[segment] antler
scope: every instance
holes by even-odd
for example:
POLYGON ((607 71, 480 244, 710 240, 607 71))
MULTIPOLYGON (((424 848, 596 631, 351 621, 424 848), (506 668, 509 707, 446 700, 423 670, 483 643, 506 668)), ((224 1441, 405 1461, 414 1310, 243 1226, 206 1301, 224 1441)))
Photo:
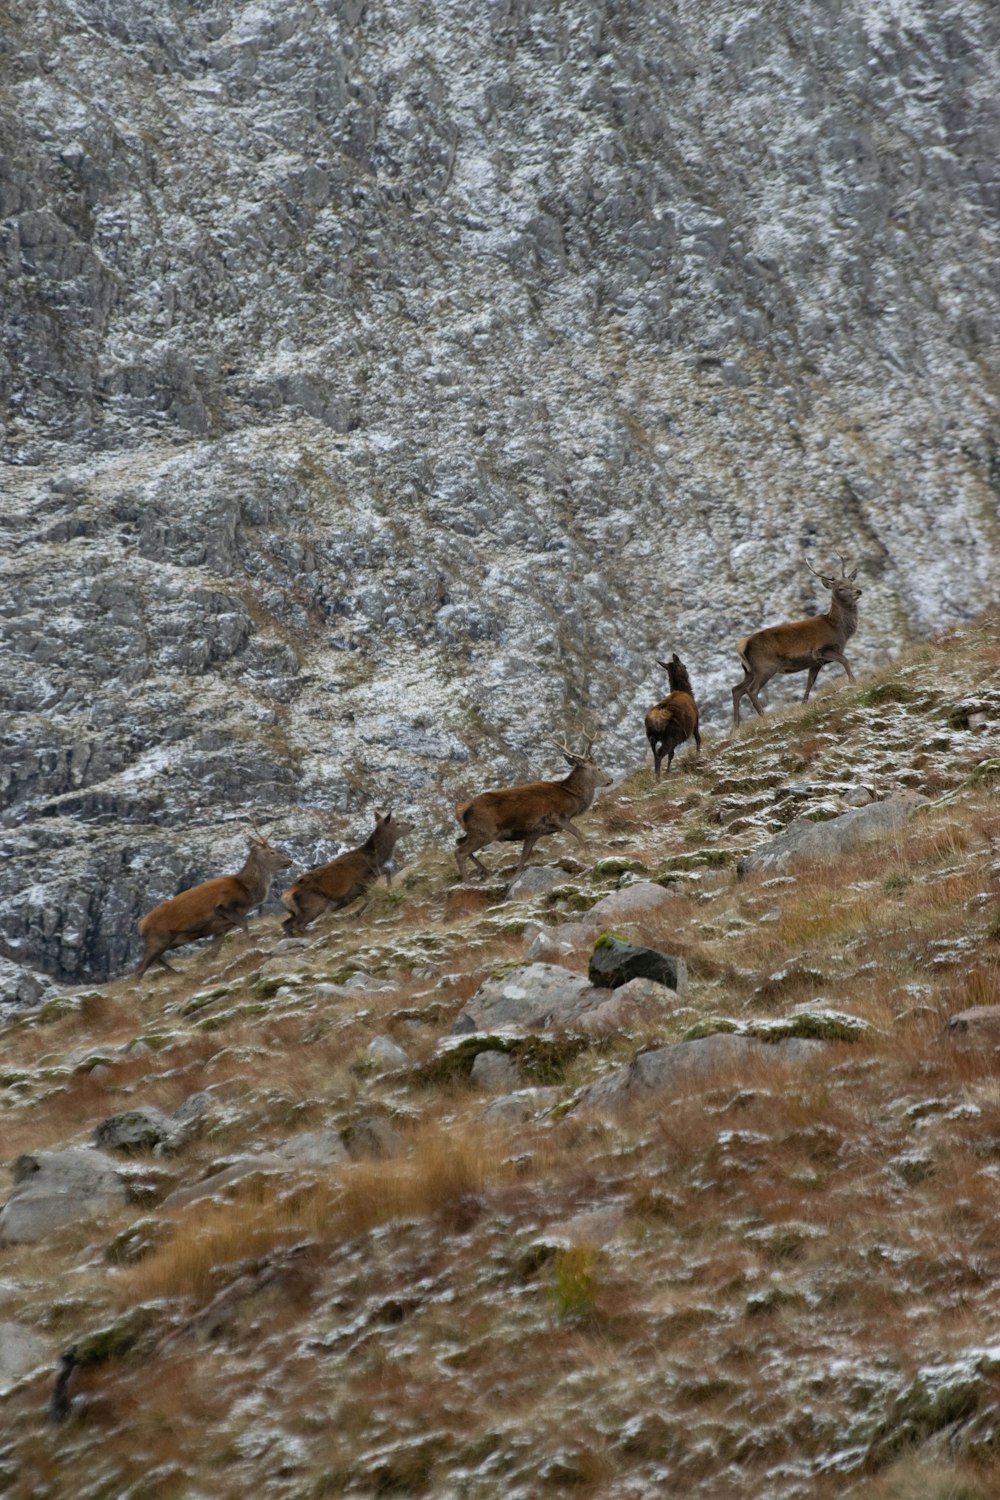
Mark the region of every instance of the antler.
POLYGON ((268 841, 266 837, 261 831, 253 818, 251 817, 248 819, 258 839, 262 844, 267 845, 268 841))

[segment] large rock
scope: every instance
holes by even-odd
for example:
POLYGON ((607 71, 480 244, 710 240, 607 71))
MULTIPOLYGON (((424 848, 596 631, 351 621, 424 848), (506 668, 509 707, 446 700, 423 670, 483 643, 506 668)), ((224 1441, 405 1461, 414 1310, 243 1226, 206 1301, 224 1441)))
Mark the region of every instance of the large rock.
POLYGON ((553 1027, 570 1027, 585 1013, 607 998, 606 993, 599 992, 586 978, 554 965, 537 963, 512 970, 499 978, 486 981, 465 1005, 453 1028, 455 1034, 513 1026, 529 1030, 541 1030, 553 1027))
POLYGON ((575 1106, 582 1112, 617 1113, 637 1102, 669 1099, 693 1085, 710 1086, 717 1076, 752 1076, 759 1071, 799 1064, 820 1055, 823 1043, 790 1039, 768 1045, 750 1037, 728 1034, 718 1034, 705 1038, 681 1043, 641 1054, 627 1067, 609 1074, 586 1089, 575 1106))
POLYGON ((682 1000, 687 994, 687 966, 683 959, 649 947, 629 944, 611 934, 598 940, 591 957, 588 976, 593 985, 614 990, 632 980, 647 979, 676 992, 682 1000))
POLYGON ((798 817, 779 835, 745 856, 738 865, 739 875, 781 873, 793 867, 810 862, 834 863, 864 846, 900 829, 920 807, 927 805, 927 799, 915 793, 903 792, 884 801, 853 809, 832 820, 816 822, 798 817))
POLYGON ((0 1396, 23 1376, 40 1367, 51 1363, 53 1353, 45 1340, 31 1330, 15 1322, 0 1320, 0 1396))
POLYGON ((153 1151, 167 1153, 180 1150, 191 1134, 186 1125, 174 1117, 169 1116, 154 1106, 138 1106, 104 1120, 94 1129, 94 1141, 96 1146, 129 1154, 153 1151))
POLYGON ((34 1243, 66 1224, 111 1212, 126 1202, 126 1185, 115 1162, 100 1151, 82 1148, 55 1152, 39 1152, 19 1157, 14 1168, 14 1191, 0 1213, 0 1243, 34 1243))
POLYGON ((533 961, 554 962, 592 941, 599 934, 613 928, 623 928, 638 924, 667 911, 676 898, 673 891, 654 882, 638 881, 610 893, 599 900, 589 910, 570 922, 555 926, 532 925, 527 931, 527 956, 533 961))
POLYGON ((42 1002, 48 994, 52 993, 54 988, 48 977, 0 955, 0 1019, 7 1012, 34 1007, 42 1002))

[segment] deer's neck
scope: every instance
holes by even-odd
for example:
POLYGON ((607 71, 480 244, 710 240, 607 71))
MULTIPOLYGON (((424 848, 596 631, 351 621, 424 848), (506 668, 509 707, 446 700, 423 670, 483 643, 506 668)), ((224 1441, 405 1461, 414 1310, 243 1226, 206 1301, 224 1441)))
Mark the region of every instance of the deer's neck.
POLYGON ((370 836, 363 847, 362 852, 366 854, 373 869, 380 872, 391 858, 396 838, 393 833, 382 828, 377 828, 370 836))
POLYGON ((255 851, 251 852, 237 877, 246 888, 252 900, 253 905, 259 904, 267 894, 272 872, 255 851))
POLYGON ((857 605, 846 605, 834 597, 831 601, 828 617, 833 628, 842 643, 849 639, 855 633, 857 626, 857 605))

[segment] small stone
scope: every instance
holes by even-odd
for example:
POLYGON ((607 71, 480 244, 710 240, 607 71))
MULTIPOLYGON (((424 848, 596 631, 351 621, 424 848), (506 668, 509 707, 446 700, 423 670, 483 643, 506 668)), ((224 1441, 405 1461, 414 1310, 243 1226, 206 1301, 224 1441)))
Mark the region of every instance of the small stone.
POLYGON ((512 1058, 504 1052, 492 1049, 479 1052, 474 1059, 470 1075, 472 1081, 481 1087, 491 1089, 509 1089, 516 1080, 517 1068, 512 1058))
POLYGON ((380 1036, 373 1039, 368 1045, 366 1053, 377 1062, 389 1068, 399 1068, 407 1065, 409 1061, 408 1054, 389 1038, 380 1036))
POLYGON ((348 1152, 339 1133, 332 1129, 299 1133, 274 1148, 275 1154, 296 1165, 335 1165, 348 1159, 348 1152))
POLYGON ((51 1363, 53 1354, 46 1342, 31 1330, 15 1322, 0 1321, 0 1396, 22 1377, 41 1366, 51 1363))
POLYGON ((544 893, 566 882, 566 874, 562 869, 542 866, 529 866, 512 880, 505 891, 505 899, 510 900, 525 900, 544 893))

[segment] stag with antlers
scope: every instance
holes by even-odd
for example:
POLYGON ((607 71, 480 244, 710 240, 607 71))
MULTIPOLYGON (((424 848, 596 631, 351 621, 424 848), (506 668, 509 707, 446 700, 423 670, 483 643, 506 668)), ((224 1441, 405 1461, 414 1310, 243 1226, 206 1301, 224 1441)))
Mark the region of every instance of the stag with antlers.
POLYGON ((832 594, 828 612, 802 620, 763 629, 737 641, 737 650, 744 667, 744 678, 732 689, 734 726, 740 723, 739 703, 746 694, 758 715, 764 714, 757 696, 774 675, 806 671, 808 675, 803 701, 807 701, 818 674, 827 664, 838 663, 843 666, 850 680, 855 680, 843 648, 857 629, 857 602, 863 591, 856 586, 857 567, 848 575, 845 560, 841 555, 841 576, 819 574, 807 561, 808 568, 832 594))
POLYGON ((589 740, 582 755, 556 741, 552 741, 571 767, 569 774, 562 781, 544 781, 483 793, 455 807, 456 816, 465 831, 457 840, 456 857, 460 880, 465 880, 465 862, 471 860, 484 878, 490 873, 477 857, 477 851, 494 842, 522 841, 522 850, 516 873, 522 871, 536 843, 544 836, 561 831, 570 833, 582 847, 584 840, 572 821, 589 808, 598 788, 612 785, 612 778, 599 767, 592 753, 593 741, 589 740))

